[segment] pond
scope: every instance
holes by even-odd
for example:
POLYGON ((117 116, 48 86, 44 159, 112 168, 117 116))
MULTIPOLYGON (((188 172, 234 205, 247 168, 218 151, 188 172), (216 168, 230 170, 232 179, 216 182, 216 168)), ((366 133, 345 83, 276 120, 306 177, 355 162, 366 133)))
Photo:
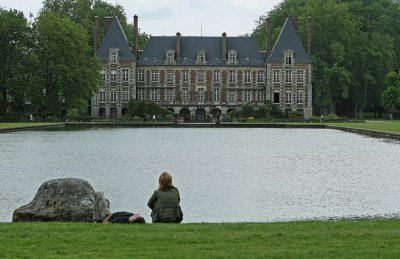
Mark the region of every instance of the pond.
POLYGON ((150 210, 146 205, 149 198, 157 186, 159 174, 164 171, 172 172, 173 182, 181 192, 181 204, 184 214, 184 223, 195 222, 258 222, 365 217, 378 217, 391 218, 400 216, 400 161, 400 144, 329 129, 266 129, 253 128, 247 129, 197 128, 130 128, 112 129, 103 128, 71 131, 31 131, 0 134, 0 222, 11 222, 13 210, 30 202, 41 184, 50 179, 69 177, 86 179, 97 191, 104 191, 111 204, 111 211, 127 210, 140 213, 151 223, 150 210))

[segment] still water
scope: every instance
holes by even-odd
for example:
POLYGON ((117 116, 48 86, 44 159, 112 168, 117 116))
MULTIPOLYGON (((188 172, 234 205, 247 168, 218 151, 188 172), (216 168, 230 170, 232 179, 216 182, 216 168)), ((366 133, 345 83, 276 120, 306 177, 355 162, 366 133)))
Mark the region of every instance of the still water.
POLYGON ((174 185, 179 188, 181 195, 181 204, 184 214, 184 222, 257 222, 364 217, 400 217, 400 144, 339 131, 322 129, 196 129, 124 128, 120 129, 98 129, 67 131, 37 131, 0 134, 0 222, 11 222, 13 210, 30 202, 41 184, 50 179, 69 177, 86 179, 97 191, 104 191, 111 204, 111 211, 125 210, 142 213, 147 222, 151 222, 150 211, 145 204, 157 186, 158 175, 164 171, 172 172, 174 185))

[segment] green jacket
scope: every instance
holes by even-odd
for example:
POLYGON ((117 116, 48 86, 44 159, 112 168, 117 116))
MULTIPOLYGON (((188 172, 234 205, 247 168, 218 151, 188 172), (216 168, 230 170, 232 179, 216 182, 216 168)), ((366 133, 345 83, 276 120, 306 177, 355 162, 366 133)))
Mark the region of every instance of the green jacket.
POLYGON ((174 187, 166 191, 162 191, 156 190, 151 197, 148 202, 148 207, 152 208, 151 218, 153 223, 163 222, 168 223, 180 223, 183 219, 183 214, 180 205, 180 199, 179 190, 175 187, 174 187))

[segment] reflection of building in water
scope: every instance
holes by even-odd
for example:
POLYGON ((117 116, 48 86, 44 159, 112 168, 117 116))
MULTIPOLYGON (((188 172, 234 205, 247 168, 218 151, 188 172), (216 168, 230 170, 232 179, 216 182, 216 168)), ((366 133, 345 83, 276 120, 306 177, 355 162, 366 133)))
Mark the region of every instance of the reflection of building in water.
MULTIPOLYGON (((261 106, 268 100, 279 106, 282 111, 302 111, 306 117, 312 116, 311 61, 296 32, 297 20, 288 18, 284 25, 273 49, 270 50, 270 34, 269 19, 266 20, 266 52, 262 52, 257 49, 255 42, 252 37, 227 37, 226 32, 220 37, 202 37, 182 36, 179 32, 174 36, 163 36, 151 37, 144 51, 138 51, 138 18, 134 16, 134 41, 131 49, 117 17, 105 17, 105 35, 98 48, 98 16, 94 21, 94 50, 102 65, 102 77, 104 83, 97 94, 92 97, 91 104, 92 117, 119 117, 127 112, 129 99, 151 100, 187 119, 203 120, 217 115, 224 114, 245 104, 251 102, 261 106)), ((307 50, 310 51, 311 34, 310 17, 307 21, 307 50)))

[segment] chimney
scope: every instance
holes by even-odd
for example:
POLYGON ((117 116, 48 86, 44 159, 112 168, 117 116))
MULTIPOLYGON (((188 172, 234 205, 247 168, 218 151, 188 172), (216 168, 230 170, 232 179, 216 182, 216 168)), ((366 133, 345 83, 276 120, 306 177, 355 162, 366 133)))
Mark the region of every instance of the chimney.
POLYGON ((114 17, 109 16, 105 16, 107 17, 104 17, 104 33, 106 33, 109 28, 110 25, 114 17))
POLYGON ((292 18, 292 23, 294 27, 296 32, 298 33, 299 25, 299 18, 292 18))
POLYGON ((176 34, 176 59, 177 61, 180 60, 181 48, 181 35, 178 31, 176 34))
POLYGON ((265 41, 266 52, 267 56, 268 56, 271 49, 271 33, 270 22, 270 18, 266 18, 265 23, 265 37, 266 43, 265 41))
POLYGON ((138 26, 138 16, 136 15, 134 15, 134 35, 133 50, 135 55, 137 55, 138 51, 138 39, 139 35, 138 26))
POLYGON ((226 34, 224 31, 222 34, 222 60, 225 61, 227 60, 227 43, 226 34))
POLYGON ((307 37, 306 35, 307 39, 307 53, 310 57, 311 53, 311 47, 312 31, 312 19, 309 15, 309 17, 307 17, 307 22, 306 27, 307 33, 306 31, 307 37))
POLYGON ((97 51, 98 45, 98 39, 99 23, 99 17, 97 16, 94 17, 93 34, 93 53, 95 56, 97 51))

